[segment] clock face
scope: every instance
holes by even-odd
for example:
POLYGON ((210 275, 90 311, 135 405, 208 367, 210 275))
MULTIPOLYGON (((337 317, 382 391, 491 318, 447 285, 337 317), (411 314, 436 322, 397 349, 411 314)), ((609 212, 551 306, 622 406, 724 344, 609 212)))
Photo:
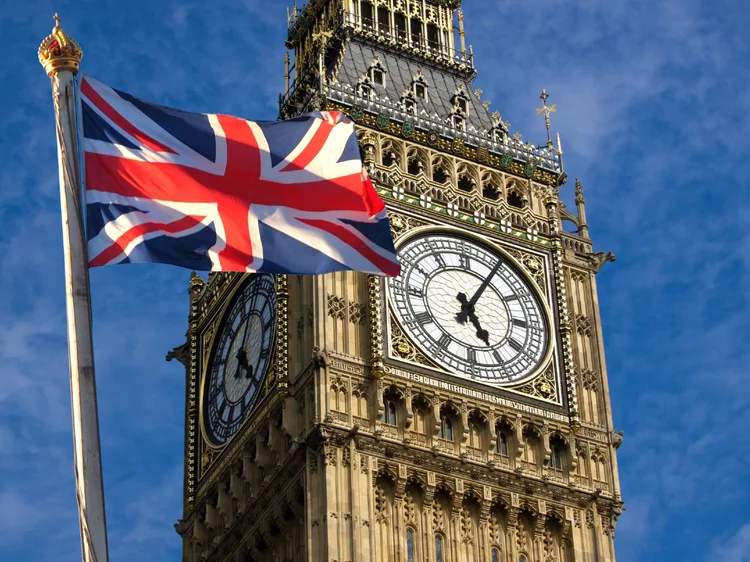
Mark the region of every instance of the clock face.
POLYGON ((410 239, 397 250, 402 266, 402 276, 389 280, 389 294, 392 305, 405 331, 429 357, 450 371, 481 381, 498 384, 518 382, 536 370, 545 357, 549 343, 548 326, 544 309, 536 293, 508 258, 484 245, 471 239, 447 233, 430 233, 410 239))
POLYGON ((226 443, 237 431, 254 406, 270 363, 275 330, 276 297, 274 281, 271 275, 257 274, 251 278, 236 296, 220 327, 214 354, 208 369, 203 398, 203 413, 204 427, 208 436, 213 443, 219 445, 226 443))

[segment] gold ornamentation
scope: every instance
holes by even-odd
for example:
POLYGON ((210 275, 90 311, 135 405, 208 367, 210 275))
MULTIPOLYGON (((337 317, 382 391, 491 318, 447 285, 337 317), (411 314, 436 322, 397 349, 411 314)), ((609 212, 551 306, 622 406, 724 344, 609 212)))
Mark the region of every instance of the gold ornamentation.
POLYGON ((382 328, 382 305, 381 282, 379 277, 374 275, 368 275, 368 299, 370 326, 371 356, 371 373, 373 377, 380 378, 385 375, 384 366, 384 352, 382 328))
POLYGON ((522 385, 512 388, 517 392, 523 393, 534 397, 557 402, 560 400, 554 368, 554 363, 550 363, 544 371, 533 380, 522 385))
POLYGON ((60 24, 60 19, 57 13, 54 17, 56 24, 50 35, 43 40, 38 50, 38 57, 40 63, 49 77, 63 71, 71 71, 74 75, 78 73, 83 54, 82 50, 75 40, 66 34, 60 24))
POLYGON ((288 275, 275 275, 276 284, 277 300, 276 306, 277 310, 277 325, 276 344, 275 373, 271 369, 267 375, 268 389, 272 383, 277 385, 279 391, 282 396, 288 395, 288 372, 289 350, 289 319, 288 300, 289 296, 288 281, 288 275))
POLYGON ((416 347, 411 343, 409 339, 399 326, 393 315, 389 313, 389 318, 391 347, 396 355, 405 360, 433 368, 442 370, 416 347))

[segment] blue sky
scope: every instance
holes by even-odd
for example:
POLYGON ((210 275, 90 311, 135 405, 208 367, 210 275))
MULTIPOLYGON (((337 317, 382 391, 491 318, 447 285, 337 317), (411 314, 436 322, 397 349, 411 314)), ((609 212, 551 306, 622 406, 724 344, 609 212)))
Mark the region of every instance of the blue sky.
MULTIPOLYGON (((726 0, 472 0, 465 3, 467 41, 473 44, 480 75, 475 84, 523 137, 540 145, 545 140, 543 122, 534 112, 542 87, 557 106, 552 128, 562 135, 569 181, 563 196, 572 208, 573 178, 580 177, 585 189, 590 230, 599 250, 616 252, 618 262, 606 265, 598 279, 615 422, 626 434, 618 458, 626 508, 617 529, 618 560, 750 561, 750 451, 743 431, 750 425, 750 234, 750 196, 746 169, 750 128, 748 17, 742 2, 726 0)), ((80 561, 73 478, 60 224, 52 107, 48 80, 36 60, 36 49, 53 24, 51 14, 60 11, 64 26, 84 47, 84 71, 111 85, 153 101, 195 111, 230 113, 257 119, 274 119, 283 78, 285 4, 255 0, 127 2, 80 0, 0 0, 0 31, 5 47, 0 80, 0 270, 0 528, 0 557, 5 562, 80 561)), ((95 338, 111 559, 126 561, 179 561, 180 542, 172 526, 181 513, 184 372, 179 364, 163 362, 167 351, 185 340, 188 272, 163 266, 129 266, 92 271, 95 338)))

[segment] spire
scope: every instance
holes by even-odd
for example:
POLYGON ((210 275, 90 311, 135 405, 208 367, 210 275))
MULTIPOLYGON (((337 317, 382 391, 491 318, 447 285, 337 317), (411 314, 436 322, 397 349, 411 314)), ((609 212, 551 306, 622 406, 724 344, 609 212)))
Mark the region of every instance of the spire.
POLYGON ((582 186, 580 180, 576 177, 575 186, 575 202, 579 221, 578 232, 579 236, 585 238, 589 238, 588 229, 586 218, 585 201, 582 186))
POLYGON ((57 13, 53 17, 56 23, 51 33, 42 42, 38 50, 38 58, 46 73, 50 76, 62 71, 69 71, 77 75, 83 54, 81 49, 75 40, 66 34, 60 24, 61 19, 57 13))
POLYGON ((545 120, 545 124, 547 132, 547 145, 549 148, 553 148, 553 144, 551 140, 550 129, 550 121, 549 117, 550 113, 556 112, 556 103, 548 107, 546 103, 549 96, 543 88, 540 98, 542 100, 543 104, 542 108, 537 108, 536 111, 537 115, 541 115, 544 114, 545 120))

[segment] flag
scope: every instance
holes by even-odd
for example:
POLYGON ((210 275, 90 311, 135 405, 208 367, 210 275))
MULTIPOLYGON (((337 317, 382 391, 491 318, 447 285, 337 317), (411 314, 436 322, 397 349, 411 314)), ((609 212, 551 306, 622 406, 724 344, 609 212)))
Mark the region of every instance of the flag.
POLYGON ((251 121, 226 115, 190 113, 150 103, 84 76, 79 79, 85 176, 86 226, 90 267, 129 263, 164 263, 197 270, 311 274, 350 270, 393 276, 400 273, 385 208, 362 165, 353 123, 341 112, 329 111, 305 114, 287 121, 273 122, 251 121))

